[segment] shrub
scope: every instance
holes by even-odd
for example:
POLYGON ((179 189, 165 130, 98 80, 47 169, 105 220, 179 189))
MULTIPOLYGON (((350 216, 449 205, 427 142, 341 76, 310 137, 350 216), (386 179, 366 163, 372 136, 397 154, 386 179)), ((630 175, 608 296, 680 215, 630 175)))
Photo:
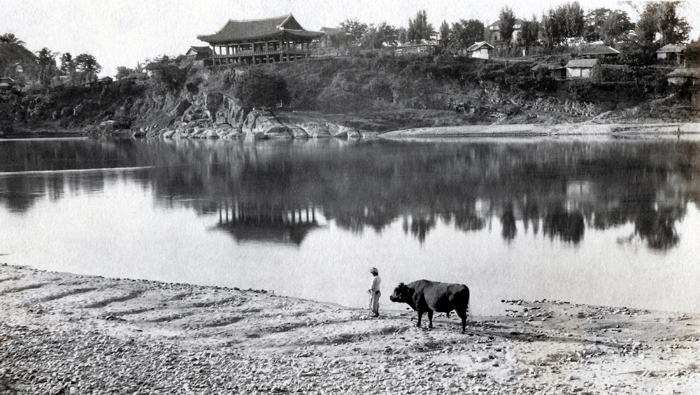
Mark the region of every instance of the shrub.
POLYGON ((289 103, 290 97, 286 81, 281 77, 266 74, 260 70, 256 69, 250 69, 236 77, 233 89, 234 96, 251 106, 260 107, 273 107, 278 103, 289 103))
POLYGON ((159 64, 151 66, 154 75, 151 81, 152 86, 158 91, 169 92, 167 91, 175 92, 180 90, 184 85, 187 78, 187 70, 179 67, 173 64, 159 64))

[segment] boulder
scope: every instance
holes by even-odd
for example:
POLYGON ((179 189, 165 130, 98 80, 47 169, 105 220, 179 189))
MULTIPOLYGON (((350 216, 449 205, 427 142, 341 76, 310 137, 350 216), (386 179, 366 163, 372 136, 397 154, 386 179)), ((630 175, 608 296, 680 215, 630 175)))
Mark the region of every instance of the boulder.
POLYGON ((346 126, 340 125, 340 129, 342 134, 349 138, 360 138, 361 136, 359 131, 354 128, 346 126))
POLYGON ((291 138, 292 136, 289 132, 287 127, 278 121, 270 111, 260 110, 253 110, 248 115, 242 129, 244 133, 255 136, 255 138, 291 138))
POLYGON ((328 130, 328 126, 324 123, 316 122, 306 122, 299 125, 310 137, 315 138, 323 138, 332 137, 328 130))
POLYGON ((205 138, 214 139, 219 138, 219 135, 218 135, 216 130, 214 129, 209 129, 207 130, 206 130, 202 133, 201 138, 205 138))
POLYGON ((288 127, 288 131, 291 136, 296 139, 307 138, 309 137, 308 133, 303 129, 300 127, 296 125, 292 125, 290 126, 286 126, 288 127))
POLYGON ((331 136, 336 137, 347 137, 347 136, 340 133, 340 128, 337 124, 331 123, 326 123, 326 125, 327 129, 331 136))
POLYGON ((161 137, 166 138, 172 138, 175 134, 176 133, 175 130, 166 130, 165 132, 161 133, 161 137))

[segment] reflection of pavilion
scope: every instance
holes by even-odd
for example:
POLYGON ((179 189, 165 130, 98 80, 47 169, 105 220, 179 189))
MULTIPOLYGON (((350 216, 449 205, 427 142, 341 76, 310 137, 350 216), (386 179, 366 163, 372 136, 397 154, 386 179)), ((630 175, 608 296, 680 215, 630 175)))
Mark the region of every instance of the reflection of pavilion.
POLYGON ((230 233, 237 242, 255 241, 271 243, 295 244, 299 246, 310 231, 319 227, 316 218, 314 207, 294 208, 267 206, 257 203, 235 203, 230 206, 227 201, 219 205, 219 224, 215 227, 230 233))

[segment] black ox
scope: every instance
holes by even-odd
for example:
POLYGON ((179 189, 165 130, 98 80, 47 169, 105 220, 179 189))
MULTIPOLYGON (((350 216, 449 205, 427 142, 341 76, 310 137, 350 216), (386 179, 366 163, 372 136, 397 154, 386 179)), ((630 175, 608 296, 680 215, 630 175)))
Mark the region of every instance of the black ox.
POLYGON ((406 303, 416 311, 418 316, 417 326, 421 327, 421 320, 423 313, 428 312, 429 328, 433 327, 432 322, 433 312, 441 312, 449 314, 452 310, 456 311, 462 322, 462 333, 465 332, 467 313, 469 309, 469 303, 470 293, 467 285, 436 282, 425 280, 418 280, 408 284, 400 283, 389 298, 393 302, 402 303, 406 303))

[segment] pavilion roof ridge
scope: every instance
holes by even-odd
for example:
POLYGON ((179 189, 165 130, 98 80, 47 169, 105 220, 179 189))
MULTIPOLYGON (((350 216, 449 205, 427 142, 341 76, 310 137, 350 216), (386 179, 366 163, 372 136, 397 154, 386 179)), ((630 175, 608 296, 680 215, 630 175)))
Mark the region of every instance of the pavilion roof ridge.
POLYGON ((254 19, 228 19, 229 22, 256 22, 273 20, 278 19, 285 18, 280 25, 287 21, 289 17, 293 17, 292 13, 287 14, 273 17, 260 18, 254 19))

